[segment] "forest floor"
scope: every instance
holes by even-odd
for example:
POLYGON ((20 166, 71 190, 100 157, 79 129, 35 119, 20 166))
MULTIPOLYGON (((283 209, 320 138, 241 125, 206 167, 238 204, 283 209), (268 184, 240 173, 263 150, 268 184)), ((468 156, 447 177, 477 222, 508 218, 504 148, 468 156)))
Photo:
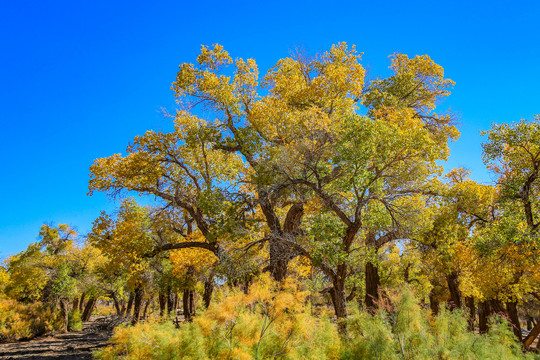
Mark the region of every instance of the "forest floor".
POLYGON ((92 352, 104 347, 111 336, 112 332, 107 326, 99 326, 104 323, 107 319, 106 317, 96 317, 84 324, 82 331, 75 331, 64 334, 57 334, 35 338, 31 340, 0 344, 0 360, 6 360, 10 359, 17 360, 27 359, 38 360, 50 360, 54 359, 69 360, 92 359, 92 352))

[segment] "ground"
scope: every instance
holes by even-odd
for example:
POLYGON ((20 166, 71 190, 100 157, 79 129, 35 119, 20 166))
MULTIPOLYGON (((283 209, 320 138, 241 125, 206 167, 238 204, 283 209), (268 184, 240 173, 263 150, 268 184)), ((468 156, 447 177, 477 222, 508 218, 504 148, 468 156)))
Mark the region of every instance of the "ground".
POLYGON ((107 319, 103 317, 98 317, 87 323, 85 323, 82 331, 71 332, 66 334, 57 334, 19 342, 0 344, 0 360, 6 360, 10 359, 17 360, 27 359, 38 360, 50 360, 54 359, 69 360, 92 359, 92 352, 100 348, 105 346, 112 333, 110 326, 106 326, 107 319))

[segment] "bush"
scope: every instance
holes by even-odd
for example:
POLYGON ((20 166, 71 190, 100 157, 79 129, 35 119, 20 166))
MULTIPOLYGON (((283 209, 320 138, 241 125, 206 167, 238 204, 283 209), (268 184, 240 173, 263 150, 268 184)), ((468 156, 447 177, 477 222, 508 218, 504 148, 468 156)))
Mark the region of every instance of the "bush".
POLYGON ((77 309, 73 310, 71 310, 68 315, 68 331, 81 331, 83 326, 83 324, 80 311, 77 309))
POLYGON ((396 307, 390 311, 381 311, 373 315, 353 308, 347 322, 347 334, 340 337, 335 323, 325 316, 313 316, 305 294, 295 282, 287 282, 279 287, 266 277, 251 287, 249 294, 232 291, 224 291, 216 297, 220 299, 207 310, 197 315, 193 323, 183 323, 178 330, 170 322, 160 323, 145 323, 116 329, 110 346, 95 354, 98 359, 232 359, 280 359, 285 360, 378 359, 521 359, 534 358, 532 354, 523 354, 507 322, 500 318, 493 318, 489 334, 481 335, 468 331, 466 319, 460 311, 449 312, 442 310, 438 317, 433 317, 425 310, 420 307, 411 292, 406 289, 394 302, 396 307))
POLYGON ((7 341, 32 338, 61 328, 61 322, 59 319, 58 314, 49 307, 41 303, 23 304, 11 299, 0 299, 0 341, 7 341))

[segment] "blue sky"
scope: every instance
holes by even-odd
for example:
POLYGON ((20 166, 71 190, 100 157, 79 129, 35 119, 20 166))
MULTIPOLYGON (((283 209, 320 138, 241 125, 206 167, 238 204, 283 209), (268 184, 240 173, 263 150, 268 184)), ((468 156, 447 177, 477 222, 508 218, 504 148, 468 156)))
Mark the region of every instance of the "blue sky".
POLYGON ((312 53, 323 51, 340 41, 356 44, 371 77, 388 74, 389 55, 398 51, 409 55, 427 54, 444 67, 447 76, 456 82, 453 93, 443 106, 458 114, 462 136, 452 147, 452 155, 447 167, 465 166, 472 171, 474 179, 484 182, 493 181, 481 162, 480 130, 489 128, 491 122, 512 122, 540 112, 540 1, 345 1, 330 5, 329 1, 220 2, 154 1, 20 1, 3 1, 0 5, 0 113, 1 195, 3 205, 0 209, 0 259, 22 250, 36 240, 41 224, 61 222, 76 226, 82 234, 87 232, 100 210, 112 210, 117 204, 102 195, 86 196, 89 168, 94 159, 124 151, 129 140, 148 129, 170 129, 170 121, 161 115, 160 109, 175 107, 170 87, 180 62, 194 62, 201 44, 222 43, 233 57, 255 58, 263 72, 299 45, 312 53))

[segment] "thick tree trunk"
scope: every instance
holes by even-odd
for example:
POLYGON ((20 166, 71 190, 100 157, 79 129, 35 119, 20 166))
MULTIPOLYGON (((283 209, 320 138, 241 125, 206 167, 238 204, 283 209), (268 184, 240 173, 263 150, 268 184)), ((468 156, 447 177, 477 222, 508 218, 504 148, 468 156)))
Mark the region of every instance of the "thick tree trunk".
POLYGON ((85 293, 83 292, 79 300, 79 303, 78 308, 81 313, 83 312, 84 303, 85 297, 85 293))
POLYGON ((78 310, 79 300, 79 298, 77 297, 75 297, 72 302, 72 311, 78 310))
POLYGON ((133 314, 131 322, 133 326, 139 322, 143 295, 143 290, 140 288, 136 288, 138 289, 135 289, 134 303, 133 308, 133 314))
POLYGON ((448 287, 450 293, 450 297, 449 306, 450 310, 453 310, 457 308, 461 308, 462 306, 461 295, 459 288, 458 276, 457 273, 453 272, 451 274, 446 276, 448 287))
POLYGON ((68 301, 63 299, 59 301, 62 319, 62 327, 61 332, 63 333, 67 333, 68 331, 69 311, 68 301))
POLYGON ((292 256, 292 252, 287 244, 285 244, 277 240, 270 240, 270 252, 269 269, 270 273, 274 280, 280 282, 284 280, 287 274, 287 270, 288 264, 292 256))
POLYGON ((431 310, 433 315, 437 315, 439 311, 440 306, 439 302, 436 297, 433 290, 432 290, 429 295, 430 307, 431 310))
POLYGON ((169 317, 174 308, 175 312, 176 310, 176 308, 174 304, 175 301, 173 291, 172 293, 170 286, 167 290, 167 313, 169 317))
POLYGON ((174 316, 178 315, 177 314, 177 310, 179 306, 179 297, 177 292, 174 292, 173 295, 173 308, 174 316))
POLYGON ((145 319, 147 318, 147 311, 150 303, 152 299, 150 298, 148 298, 145 304, 142 318, 145 319))
POLYGON ((506 304, 506 308, 508 316, 511 322, 513 331, 516 336, 519 340, 520 342, 522 341, 522 337, 521 326, 519 321, 519 317, 517 308, 517 304, 514 300, 514 302, 507 302, 506 304))
POLYGON ((491 315, 490 302, 486 300, 487 301, 480 302, 478 305, 479 330, 480 334, 487 333, 489 329, 488 322, 489 316, 491 315))
POLYGON ((126 317, 130 317, 131 315, 131 311, 133 306, 134 298, 134 294, 135 293, 131 292, 129 297, 127 306, 125 314, 126 317))
POLYGON ((183 306, 184 320, 190 322, 192 321, 193 316, 195 312, 194 297, 194 291, 190 289, 185 289, 183 295, 183 306))
POLYGON ((540 334, 540 321, 538 321, 529 334, 523 341, 523 345, 526 349, 530 347, 534 341, 540 334))
POLYGON ((469 330, 474 331, 475 325, 476 312, 474 298, 470 296, 469 296, 465 298, 465 303, 468 309, 468 324, 469 330))
POLYGON ((120 305, 116 296, 116 294, 113 290, 112 292, 111 290, 110 295, 113 300, 114 306, 118 317, 122 315, 122 312, 120 308, 120 305))
POLYGON ((338 331, 342 334, 346 334, 346 325, 345 320, 347 316, 346 296, 345 289, 345 275, 347 271, 347 266, 343 264, 337 266, 336 276, 332 280, 332 288, 330 289, 330 293, 334 309, 338 324, 338 331))
POLYGON ((368 310, 372 310, 377 308, 379 299, 380 278, 378 273, 378 269, 375 265, 368 261, 365 266, 365 279, 366 285, 365 304, 368 310))
POLYGON ((91 296, 86 305, 82 314, 81 319, 84 323, 85 322, 89 321, 90 317, 91 316, 97 301, 97 298, 93 296, 91 296))
POLYGON ((166 294, 160 293, 158 296, 160 312, 160 317, 164 317, 163 316, 166 310, 167 298, 166 294))
POLYGON ((206 281, 204 285, 203 301, 205 308, 209 308, 214 288, 214 280, 212 277, 206 281))

